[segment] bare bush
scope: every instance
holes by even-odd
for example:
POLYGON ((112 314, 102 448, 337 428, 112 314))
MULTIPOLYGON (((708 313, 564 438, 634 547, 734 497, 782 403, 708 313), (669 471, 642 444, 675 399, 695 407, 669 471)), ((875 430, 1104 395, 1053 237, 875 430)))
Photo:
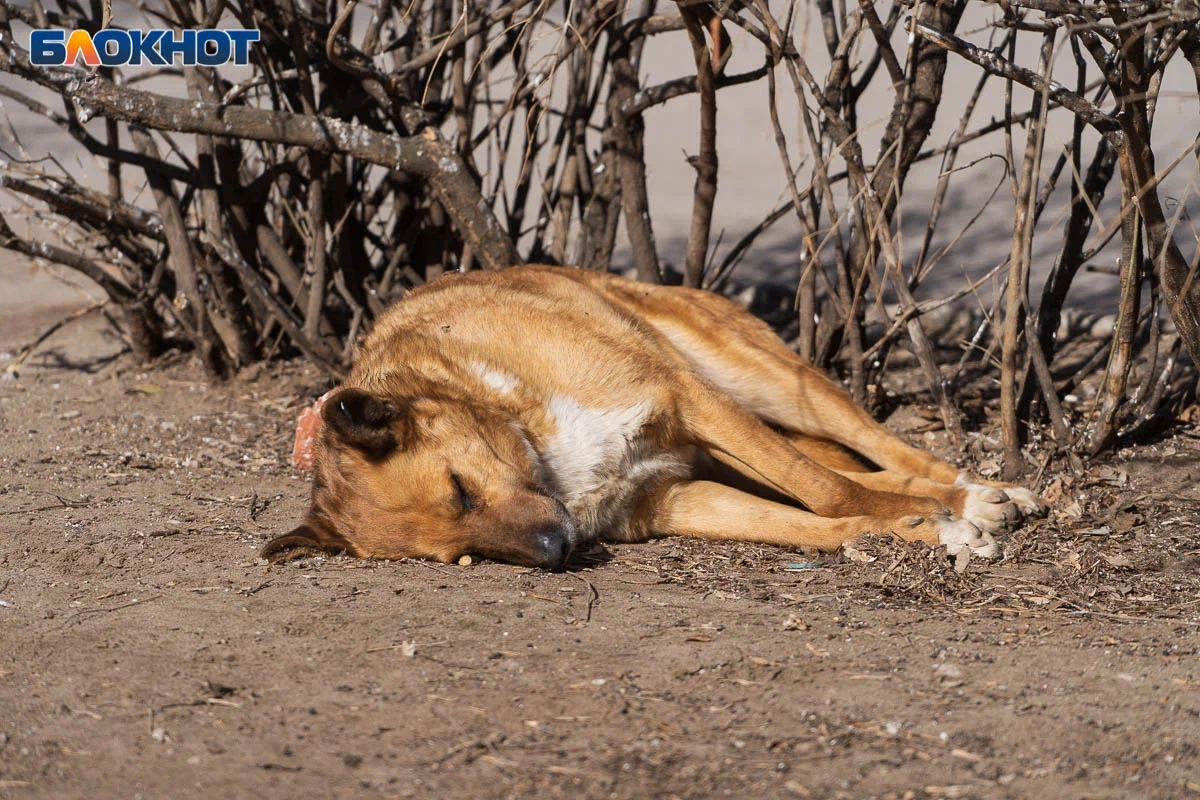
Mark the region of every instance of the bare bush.
MULTIPOLYGON (((1158 184, 1182 162, 1200 160, 1200 147, 1155 158, 1152 129, 1164 77, 1175 63, 1187 63, 1200 89, 1200 9, 1191 0, 1084 4, 1066 0, 1000 0, 985 30, 959 31, 968 1, 790 4, 773 10, 765 1, 678 4, 589 2, 409 0, 195 0, 137 4, 134 24, 182 29, 227 25, 261 30, 250 68, 54 69, 33 67, 21 43, 30 27, 99 29, 113 21, 106 3, 60 0, 53 11, 36 0, 31 8, 0 3, 0 69, 18 78, 0 85, 5 100, 50 121, 104 166, 95 186, 52 160, 22 157, 19 125, 14 125, 2 184, 39 223, 20 235, 0 216, 0 245, 83 272, 106 292, 137 358, 150 359, 172 344, 191 346, 216 376, 295 348, 336 376, 349 365, 355 340, 398 293, 449 270, 497 269, 528 260, 611 269, 622 223, 638 279, 664 281, 647 189, 646 113, 683 95, 698 95, 700 115, 687 135, 696 176, 683 282, 721 290, 767 229, 786 220, 801 233, 791 331, 800 354, 843 375, 859 402, 878 401, 888 365, 909 350, 952 438, 964 441, 964 387, 996 387, 1009 476, 1026 468, 1021 446, 1031 431, 1047 431, 1051 453, 1092 454, 1169 416, 1194 395, 1195 377, 1180 355, 1200 360, 1200 256, 1182 199, 1165 208, 1158 184), (790 198, 723 253, 711 234, 719 173, 718 98, 752 86, 765 97, 790 198), (950 183, 970 173, 956 163, 963 146, 992 140, 991 157, 1003 159, 1015 209, 1008 257, 953 291, 931 298, 921 285, 965 233, 940 230, 950 183), (1074 280, 1115 236, 1122 243, 1114 324, 1102 337, 1076 347, 1058 339, 1074 280), (933 158, 941 165, 918 248, 901 240, 898 216, 913 165, 933 158), (695 74, 653 85, 643 83, 642 56, 659 35, 684 30, 692 45, 695 74), (1061 244, 1042 286, 1030 286, 1034 233, 1055 195, 1065 195, 1061 244), (975 84, 948 141, 929 143, 950 68, 975 84), (952 338, 930 327, 930 316, 961 301, 980 309, 971 329, 952 338), (1047 172, 1042 167, 1049 116, 1070 115, 1074 127, 1047 172), (826 51, 820 76, 797 29, 811 11, 826 51), (761 66, 735 73, 725 70, 733 40, 760 50, 761 66), (1067 409, 1064 399, 1088 379, 1098 387, 1092 403, 1067 409), (888 101, 882 128, 861 124, 865 105, 888 101), (1055 78, 1056 54, 1071 52, 1070 78, 1055 78), (1016 63, 1029 39, 1039 42, 1037 64, 1016 63), (1121 193, 1113 219, 1100 215, 1105 195, 1121 193), (780 114, 786 96, 800 118, 794 128, 780 114), (979 292, 986 281, 1002 281, 994 301, 979 292)), ((969 229, 1004 186, 965 190, 983 202, 969 229)))

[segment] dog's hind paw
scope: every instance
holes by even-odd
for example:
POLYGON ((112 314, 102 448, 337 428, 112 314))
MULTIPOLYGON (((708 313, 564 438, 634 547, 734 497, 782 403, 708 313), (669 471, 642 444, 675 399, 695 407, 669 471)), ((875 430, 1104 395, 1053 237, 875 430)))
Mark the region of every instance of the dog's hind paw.
POLYGON ((1031 490, 1020 487, 1006 486, 1003 490, 1025 517, 1044 517, 1048 511, 1048 505, 1041 497, 1031 490))
POLYGON ((999 546, 991 534, 981 530, 969 521, 950 516, 933 519, 938 528, 939 543, 946 546, 949 555, 954 556, 964 550, 968 550, 972 556, 988 560, 996 559, 1000 554, 999 546))
MULTIPOLYGON (((972 499, 994 503, 998 501, 988 499, 996 497, 994 493, 998 491, 1006 495, 1005 502, 1017 510, 1018 518, 1008 521, 1010 527, 1025 517, 1042 517, 1048 512, 1048 506, 1044 500, 1034 492, 1025 488, 1004 483, 974 479, 968 473, 964 472, 959 475, 955 485, 973 494, 968 499, 968 506, 972 499)), ((990 519, 995 519, 997 515, 994 509, 989 513, 984 511, 984 516, 990 519)), ((969 513, 965 507, 963 516, 967 517, 969 513)), ((986 530, 993 530, 989 526, 986 530)))

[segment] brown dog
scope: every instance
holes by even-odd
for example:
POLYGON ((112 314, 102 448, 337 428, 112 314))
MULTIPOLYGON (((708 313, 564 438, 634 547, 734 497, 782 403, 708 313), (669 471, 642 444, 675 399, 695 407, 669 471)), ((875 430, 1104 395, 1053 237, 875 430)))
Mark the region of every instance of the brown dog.
POLYGON ((1044 507, 1029 490, 980 484, 930 454, 904 444, 848 399, 841 389, 794 354, 764 324, 722 297, 691 289, 648 285, 581 269, 526 266, 500 271, 449 275, 411 293, 379 319, 344 386, 326 400, 315 442, 313 505, 304 523, 263 547, 268 558, 300 546, 381 558, 418 557, 450 562, 468 554, 550 569, 562 568, 573 548, 595 539, 634 542, 671 534, 833 549, 862 533, 887 531, 991 559, 999 551, 992 536, 1044 507), (723 466, 723 483, 702 478, 723 466))

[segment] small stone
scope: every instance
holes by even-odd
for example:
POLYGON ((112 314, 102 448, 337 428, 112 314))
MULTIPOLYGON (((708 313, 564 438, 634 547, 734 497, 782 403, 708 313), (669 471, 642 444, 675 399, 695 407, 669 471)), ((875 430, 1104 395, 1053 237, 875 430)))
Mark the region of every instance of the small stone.
POLYGON ((875 557, 855 547, 851 544, 847 542, 842 545, 842 552, 845 557, 852 561, 859 563, 870 563, 875 561, 875 557))
POLYGON ((808 626, 804 621, 792 614, 789 614, 783 624, 783 630, 795 630, 804 631, 808 630, 808 626))
POLYGON ((942 663, 934 665, 934 672, 936 676, 952 679, 957 679, 962 677, 962 670, 955 665, 947 663, 942 663))
POLYGON ((466 567, 472 565, 473 561, 472 557, 469 555, 462 555, 458 560, 458 565, 466 567))

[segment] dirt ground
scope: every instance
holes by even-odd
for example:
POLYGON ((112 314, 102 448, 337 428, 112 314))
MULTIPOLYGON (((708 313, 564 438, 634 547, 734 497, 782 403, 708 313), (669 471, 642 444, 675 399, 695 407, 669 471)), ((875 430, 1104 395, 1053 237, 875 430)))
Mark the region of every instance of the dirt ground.
MULTIPOLYGON (((940 550, 873 539, 837 556, 676 540, 592 550, 561 575, 484 562, 467 567, 318 558, 269 567, 255 556, 262 541, 300 519, 309 483, 287 464, 295 416, 327 384, 301 363, 273 365, 225 385, 211 385, 185 356, 140 373, 117 358, 100 325, 83 321, 48 342, 13 379, 0 385, 0 797, 711 797, 1200 798, 1200 659, 1199 434, 1187 427, 1071 476, 1047 471, 1040 486, 1057 499, 1054 514, 1007 538, 1005 560, 956 572, 940 550)), ((12 323, 0 328, 0 352, 26 339, 43 319, 12 323)), ((937 434, 913 433, 921 416, 897 414, 892 426, 938 445, 937 434)))

